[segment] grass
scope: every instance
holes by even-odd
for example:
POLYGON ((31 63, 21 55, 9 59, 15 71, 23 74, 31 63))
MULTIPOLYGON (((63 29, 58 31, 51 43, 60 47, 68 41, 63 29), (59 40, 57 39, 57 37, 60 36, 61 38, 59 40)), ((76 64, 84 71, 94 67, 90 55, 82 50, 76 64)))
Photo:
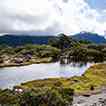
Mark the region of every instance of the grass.
POLYGON ((94 89, 100 88, 101 86, 105 86, 106 84, 106 64, 95 64, 95 65, 90 67, 82 76, 78 77, 77 76, 70 78, 67 79, 63 78, 56 78, 41 80, 30 81, 22 84, 21 86, 25 88, 32 89, 40 88, 44 88, 59 87, 70 88, 74 89, 75 92, 78 93, 89 91, 93 88, 94 89))

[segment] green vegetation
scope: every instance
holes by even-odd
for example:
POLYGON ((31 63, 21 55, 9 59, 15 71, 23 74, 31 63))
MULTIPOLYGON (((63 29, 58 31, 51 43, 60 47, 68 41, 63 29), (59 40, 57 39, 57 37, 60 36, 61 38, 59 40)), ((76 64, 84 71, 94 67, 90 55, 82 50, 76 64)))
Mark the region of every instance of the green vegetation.
POLYGON ((0 66, 10 66, 19 65, 23 65, 35 63, 46 63, 53 62, 57 60, 60 53, 60 50, 54 47, 52 47, 48 45, 25 45, 23 46, 16 47, 2 46, 0 48, 0 66))
POLYGON ((101 87, 102 86, 106 86, 106 64, 99 64, 97 65, 91 66, 85 73, 84 75, 80 77, 72 78, 73 81, 73 79, 79 82, 74 84, 73 83, 72 88, 75 88, 73 89, 79 92, 82 92, 88 90, 86 91, 92 90, 93 87, 93 90, 101 87))
POLYGON ((79 40, 79 43, 82 44, 92 44, 92 42, 85 40, 79 40))
POLYGON ((72 104, 73 98, 73 90, 68 88, 50 88, 52 89, 48 88, 36 88, 38 89, 34 89, 27 91, 26 91, 22 93, 17 93, 13 91, 9 90, 0 91, 0 104, 7 106, 68 106, 72 104))
POLYGON ((13 47, 8 46, 4 45, 1 45, 0 48, 0 67, 9 66, 15 66, 26 65, 36 63, 46 63, 55 62, 59 60, 61 64, 62 64, 66 63, 64 62, 67 58, 67 63, 74 62, 84 62, 82 63, 91 62, 101 62, 106 61, 106 45, 98 45, 85 41, 76 41, 72 39, 73 38, 67 36, 63 34, 61 34, 57 37, 53 38, 49 40, 48 45, 35 45, 29 44, 21 46, 13 47))
POLYGON ((68 35, 63 34, 59 34, 58 37, 54 38, 55 39, 50 39, 48 43, 48 44, 52 46, 60 49, 63 50, 67 48, 68 48, 78 45, 76 44, 80 44, 79 43, 70 37, 66 36, 68 35))
POLYGON ((67 62, 86 62, 84 63, 89 62, 101 62, 105 61, 106 57, 104 49, 106 48, 106 46, 103 47, 101 44, 101 46, 99 45, 95 45, 89 44, 91 45, 80 45, 75 47, 69 48, 63 53, 63 56, 67 56, 67 58, 65 58, 69 61, 67 62), (100 46, 100 50, 99 48, 100 46))
POLYGON ((59 36, 53 39, 50 39, 49 43, 48 44, 52 46, 60 49, 61 50, 60 55, 60 63, 62 64, 66 63, 64 62, 67 58, 67 63, 74 62, 84 62, 82 63, 91 62, 101 62, 106 61, 106 47, 105 43, 104 45, 93 44, 92 42, 82 40, 78 41, 73 40, 72 38, 67 36, 63 34, 60 34, 59 36))

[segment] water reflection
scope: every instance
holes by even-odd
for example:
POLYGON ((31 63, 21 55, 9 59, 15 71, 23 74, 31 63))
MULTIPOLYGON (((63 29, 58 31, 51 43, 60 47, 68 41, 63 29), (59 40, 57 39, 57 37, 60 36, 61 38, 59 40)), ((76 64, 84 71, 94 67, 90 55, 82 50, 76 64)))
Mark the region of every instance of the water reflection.
POLYGON ((17 67, 13 67, 1 68, 0 71, 0 88, 8 88, 6 87, 10 88, 14 86, 23 82, 29 81, 31 80, 44 79, 51 78, 64 77, 68 78, 69 77, 75 76, 79 76, 83 74, 87 68, 88 68, 92 65, 91 63, 83 64, 75 63, 77 64, 73 63, 64 65, 60 65, 59 63, 51 63, 47 64, 35 64, 27 66, 17 67))
POLYGON ((63 67, 69 65, 73 67, 79 67, 80 68, 87 65, 88 64, 95 64, 92 62, 93 63, 89 62, 91 63, 83 62, 71 62, 73 63, 65 64, 67 63, 63 64, 60 64, 62 68, 63 65, 63 67))

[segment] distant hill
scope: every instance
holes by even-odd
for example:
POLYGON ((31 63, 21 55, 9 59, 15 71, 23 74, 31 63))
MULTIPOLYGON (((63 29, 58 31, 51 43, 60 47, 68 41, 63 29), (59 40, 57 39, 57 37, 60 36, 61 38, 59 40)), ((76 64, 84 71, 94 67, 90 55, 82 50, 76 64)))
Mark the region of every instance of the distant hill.
POLYGON ((78 33, 71 37, 76 40, 84 40, 88 41, 99 44, 104 43, 106 43, 106 39, 102 36, 98 34, 89 32, 82 32, 78 33))
MULTIPOLYGON (((14 34, 11 35, 10 34, 6 35, 0 36, 0 44, 4 44, 12 46, 16 46, 28 44, 47 44, 49 39, 55 38, 59 36, 47 36, 41 35, 43 36, 38 35, 40 36, 26 35, 12 35, 14 34)), ((102 43, 106 43, 106 39, 103 37, 97 34, 88 32, 82 32, 77 34, 76 34, 72 36, 69 36, 72 38, 78 41, 80 40, 84 40, 99 44, 102 43)))
POLYGON ((54 36, 38 36, 24 35, 3 35, 5 36, 0 36, 0 44, 5 44, 11 46, 16 46, 28 44, 47 44, 49 39, 54 38, 54 36))

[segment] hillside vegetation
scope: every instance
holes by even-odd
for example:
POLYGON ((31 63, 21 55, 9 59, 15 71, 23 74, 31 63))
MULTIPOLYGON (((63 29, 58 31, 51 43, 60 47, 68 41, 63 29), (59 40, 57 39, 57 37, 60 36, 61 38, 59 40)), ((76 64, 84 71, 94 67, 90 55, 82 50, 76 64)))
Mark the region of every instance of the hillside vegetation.
POLYGON ((59 53, 60 55, 60 50, 54 47, 48 46, 50 45, 25 45, 23 46, 15 47, 5 46, 1 46, 0 49, 0 64, 1 68, 3 66, 10 66, 21 65, 25 65, 35 63, 47 63, 56 61, 58 58, 59 53))
POLYGON ((82 63, 91 62, 101 62, 106 61, 106 44, 96 44, 86 41, 76 41, 73 39, 63 34, 58 35, 60 36, 60 37, 53 39, 50 40, 48 44, 61 50, 60 57, 60 63, 62 64, 66 63, 63 61, 67 60, 67 63, 76 62, 84 62, 82 63))
POLYGON ((63 34, 59 34, 58 37, 50 39, 49 40, 48 45, 41 45, 29 44, 21 46, 15 46, 17 47, 2 45, 0 47, 0 67, 9 66, 15 66, 26 65, 36 63, 48 63, 53 62, 60 61, 61 64, 66 64, 65 61, 66 59, 68 64, 72 62, 80 62, 84 63, 91 62, 101 62, 106 61, 106 44, 101 44, 101 45, 90 43, 92 42, 84 41, 76 41, 73 39, 63 34))
MULTIPOLYGON (((28 44, 39 44, 37 45, 41 44, 39 45, 44 44, 48 44, 49 39, 53 39, 56 38, 54 39, 61 37, 58 35, 34 35, 28 34, 30 35, 24 34, 5 34, 7 35, 0 36, 0 45, 4 44, 7 45, 15 47, 16 46, 20 46, 28 44)), ((97 44, 101 44, 106 43, 106 39, 102 36, 104 35, 100 35, 96 33, 90 32, 79 32, 81 33, 77 33, 73 35, 68 35, 70 39, 72 38, 77 41, 84 41, 91 42, 97 44)))

